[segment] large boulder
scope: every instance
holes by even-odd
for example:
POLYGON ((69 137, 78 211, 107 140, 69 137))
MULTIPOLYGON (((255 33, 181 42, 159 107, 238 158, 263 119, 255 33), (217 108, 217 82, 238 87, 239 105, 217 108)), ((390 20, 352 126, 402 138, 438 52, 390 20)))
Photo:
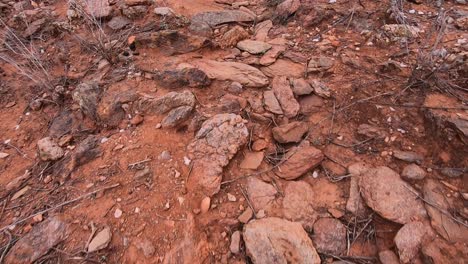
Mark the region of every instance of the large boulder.
POLYGON ((246 247, 246 251, 253 263, 257 264, 264 263, 298 263, 319 264, 321 261, 307 233, 305 232, 300 223, 292 222, 277 218, 266 218, 259 220, 251 221, 244 227, 243 236, 246 247))
POLYGON ((188 147, 189 158, 193 160, 192 175, 189 184, 196 189, 201 189, 207 196, 211 196, 219 191, 221 182, 223 169, 235 155, 242 145, 246 144, 249 135, 248 130, 242 117, 234 114, 219 114, 204 122, 202 126, 188 147))
POLYGON ((427 217, 426 209, 424 208, 424 204, 416 197, 417 191, 407 183, 401 179, 399 174, 387 167, 382 166, 380 167, 370 169, 362 174, 359 181, 359 186, 361 189, 363 197, 367 205, 383 217, 387 219, 401 224, 405 224, 417 220, 421 220, 427 217))

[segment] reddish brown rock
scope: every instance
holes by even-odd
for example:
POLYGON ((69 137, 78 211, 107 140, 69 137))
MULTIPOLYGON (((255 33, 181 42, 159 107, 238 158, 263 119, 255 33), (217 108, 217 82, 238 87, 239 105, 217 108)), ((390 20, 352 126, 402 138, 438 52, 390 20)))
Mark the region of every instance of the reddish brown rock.
POLYGON ((280 143, 288 143, 297 142, 301 141, 303 137, 307 132, 309 128, 307 124, 303 122, 301 122, 295 121, 297 122, 293 122, 273 128, 272 131, 273 136, 276 141, 280 143))
POLYGON ((264 153, 262 152, 248 152, 244 154, 246 155, 245 156, 239 167, 243 169, 249 169, 254 170, 258 168, 261 164, 263 160, 264 156, 264 153))
POLYGON ((286 161, 280 165, 276 171, 276 175, 286 180, 293 180, 301 176, 312 169, 318 166, 322 161, 324 157, 322 151, 314 147, 310 146, 298 146, 290 149, 288 153, 285 156, 286 161))
POLYGON ((272 112, 272 113, 281 115, 283 114, 283 110, 282 110, 280 105, 274 93, 275 92, 268 90, 270 91, 265 91, 263 95, 263 103, 266 110, 272 112))
POLYGON ((272 82, 272 89, 281 106, 282 109, 286 117, 290 118, 295 117, 298 113, 300 109, 300 105, 299 104, 294 97, 293 93, 288 80, 286 77, 282 76, 283 77, 275 77, 272 82))
POLYGON ((299 0, 285 0, 276 7, 276 13, 277 19, 281 20, 285 20, 286 19, 293 14, 298 10, 301 4, 299 0))
POLYGON ((387 250, 379 252, 379 259, 382 264, 400 264, 400 262, 397 256, 393 251, 390 250, 387 250))
POLYGON ((345 226, 338 220, 333 218, 321 218, 316 221, 313 227, 313 232, 314 234, 312 238, 318 252, 336 255, 340 255, 346 250, 347 244, 347 230, 345 226))
POLYGON ((318 112, 321 110, 324 105, 324 100, 318 96, 316 95, 307 95, 309 96, 304 96, 299 99, 300 108, 300 112, 305 115, 307 115, 318 112))
POLYGON ((285 218, 291 221, 297 222, 301 223, 305 230, 311 231, 314 223, 318 216, 313 207, 315 200, 314 193, 312 189, 309 184, 303 181, 291 181, 286 187, 284 191, 284 198, 282 204, 283 208, 282 210, 285 218))
POLYGON ((244 28, 239 26, 235 26, 224 34, 220 41, 220 45, 224 48, 231 47, 235 46, 238 42, 245 39, 249 37, 248 33, 244 28))
POLYGON ((304 79, 302 78, 296 78, 292 80, 292 89, 294 94, 298 96, 311 94, 314 90, 312 86, 304 79))
POLYGON ((395 244, 398 250, 401 263, 409 263, 417 257, 420 248, 424 238, 427 232, 426 226, 421 222, 411 222, 406 224, 399 230, 394 239, 395 244))
POLYGON ((273 64, 277 59, 285 50, 286 49, 284 45, 273 45, 260 59, 259 63, 263 66, 267 66, 273 64))
POLYGON ((250 177, 247 181, 247 194, 252 203, 254 210, 257 211, 263 209, 271 203, 275 198, 277 191, 272 185, 262 181, 254 177, 250 177))

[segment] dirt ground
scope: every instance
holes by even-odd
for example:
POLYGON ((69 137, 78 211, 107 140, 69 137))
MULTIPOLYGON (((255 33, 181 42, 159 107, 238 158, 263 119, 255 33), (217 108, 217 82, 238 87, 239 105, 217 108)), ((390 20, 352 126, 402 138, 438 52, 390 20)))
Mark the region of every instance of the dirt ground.
MULTIPOLYGON (((465 1, 371 1, 175 0, 88 0, 84 4, 96 6, 91 10, 80 10, 74 1, 0 1, 1 34, 0 68, 0 263, 269 263, 256 255, 260 247, 247 240, 247 226, 260 220, 275 217, 302 224, 323 263, 466 263, 468 222, 468 110, 467 106, 468 8, 465 1), (390 205, 400 215, 407 203, 391 196, 382 203, 368 200, 379 199, 381 185, 393 185, 382 180, 367 191, 365 180, 351 182, 359 177, 349 168, 358 161, 376 168, 386 166, 398 174, 417 200, 428 210, 424 219, 410 219, 424 222, 432 235, 416 244, 408 260, 404 258, 409 245, 400 246, 395 236, 409 222, 396 220, 380 207, 390 205), (194 104, 181 122, 166 126, 168 112, 143 109, 144 102, 152 104, 165 95, 186 92, 194 95, 194 104), (328 239, 329 244, 342 243, 345 249, 322 250, 314 222, 322 218, 335 218, 345 227, 344 236, 328 239), (233 114, 243 120, 203 143, 198 131, 219 114, 233 114), (209 21, 208 31, 198 24, 197 15, 204 11, 239 11, 255 19, 240 19, 233 15, 218 23, 209 21), (306 160, 283 171, 297 149, 301 150, 305 143, 320 152, 319 162, 306 160), (207 70, 199 61, 240 62, 252 66, 241 73, 219 66, 207 70), (295 139, 281 142, 272 130, 295 122, 306 125, 302 133, 295 128, 281 134, 295 139), (62 152, 58 158, 45 157, 37 142, 46 137, 53 141, 54 150, 62 152), (283 75, 292 86, 292 99, 275 90, 274 84, 283 75), (307 197, 290 198, 292 182, 307 183, 307 197), (91 240, 108 227, 110 235, 97 251, 90 250, 91 240), (283 114, 270 110, 264 92, 272 89, 283 114), (424 190, 429 182, 436 182, 442 200, 431 200, 424 190), (460 235, 457 239, 439 233, 437 216, 445 219, 442 225, 460 235), (100 91, 93 106, 93 89, 78 94, 82 83, 93 83, 100 91), (348 209, 353 189, 364 207, 353 212, 348 209), (266 85, 242 83, 256 74, 255 68, 267 81, 266 85), (258 24, 271 19, 271 27, 262 38, 258 32, 258 24), (176 70, 201 68, 203 80, 191 72, 181 77, 176 70), (47 229, 52 218, 66 225, 65 230, 47 229), (125 18, 125 25, 114 30, 109 26, 116 17, 125 18), (300 92, 293 81, 301 79, 312 91, 300 92), (253 208, 253 220, 242 222, 238 217, 253 208), (412 163, 422 177, 404 176, 412 163), (246 38, 261 42, 246 48, 238 45, 246 38), (288 103, 299 106, 295 114, 288 115, 288 103), (257 53, 250 50, 263 43, 270 47, 257 53), (381 253, 389 250, 397 259, 386 260, 381 253), (313 218, 297 217, 312 207, 313 218), (171 12, 161 15, 154 9, 169 7, 171 12), (245 237, 232 244, 237 230, 245 237), (251 178, 260 180, 264 187, 252 185, 251 178), (260 202, 271 188, 267 205, 260 202), (212 176, 209 188, 200 181, 212 176), (280 176, 294 173, 301 175, 292 179, 280 176), (235 26, 240 28, 238 33, 228 34, 235 26), (202 150, 193 153, 194 145, 202 150), (283 49, 273 55, 274 48, 283 49), (387 25, 401 26, 395 30, 387 25)), ((316 263, 292 256, 272 245, 287 262, 279 259, 275 263, 316 263)), ((300 248, 292 246, 292 254, 300 254, 300 248)), ((325 227, 325 234, 334 233, 333 227, 325 227)))

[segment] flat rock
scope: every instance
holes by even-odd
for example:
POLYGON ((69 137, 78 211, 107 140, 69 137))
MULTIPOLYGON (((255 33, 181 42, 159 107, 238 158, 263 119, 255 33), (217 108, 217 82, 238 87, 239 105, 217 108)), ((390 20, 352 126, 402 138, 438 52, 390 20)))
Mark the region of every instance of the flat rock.
POLYGON ((336 255, 340 255, 346 250, 347 246, 347 231, 346 227, 338 220, 334 218, 319 218, 313 226, 313 235, 312 239, 316 248, 318 252, 323 253, 336 255))
POLYGON ((276 76, 282 76, 293 77, 298 78, 303 76, 304 74, 304 70, 305 68, 303 64, 296 63, 289 60, 283 59, 277 59, 274 63, 268 66, 262 67, 261 70, 263 73, 269 77, 273 78, 276 76))
POLYGON ((318 166, 322 161, 324 157, 323 153, 318 149, 314 147, 310 146, 300 146, 291 148, 285 156, 286 161, 279 166, 275 173, 281 178, 288 180, 293 180, 301 176, 307 172, 318 166))
POLYGON ((426 175, 426 171, 417 165, 415 164, 411 164, 406 166, 405 166, 402 172, 401 177, 408 180, 420 180, 424 179, 426 175))
POLYGON ((274 200, 277 193, 277 191, 272 185, 262 181, 254 177, 250 177, 247 181, 247 186, 246 191, 248 196, 252 203, 254 210, 257 211, 264 209, 268 205, 274 200))
POLYGON ((182 123, 186 121, 187 121, 191 114, 193 109, 193 106, 180 106, 169 111, 166 116, 161 122, 161 126, 164 128, 172 128, 176 127, 182 123))
POLYGON ((250 22, 254 21, 255 17, 253 15, 246 12, 235 10, 225 10, 221 11, 212 11, 202 12, 194 15, 191 20, 193 24, 206 24, 212 27, 222 24, 236 22, 250 22))
POLYGON ((282 143, 290 143, 294 142, 297 143, 301 141, 304 135, 308 132, 309 128, 307 124, 304 122, 295 121, 290 123, 273 128, 272 131, 273 137, 277 142, 282 143))
POLYGON ((164 114, 168 112, 173 109, 183 106, 189 106, 193 108, 196 102, 195 97, 190 91, 185 91, 183 92, 170 92, 160 97, 156 98, 142 98, 139 103, 138 107, 140 111, 145 112, 156 114, 164 114))
POLYGON ((300 109, 300 105, 294 97, 294 95, 289 83, 288 79, 284 76, 280 76, 274 78, 272 82, 272 90, 275 96, 278 100, 281 107, 286 117, 290 118, 294 117, 298 114, 300 109))
POLYGON ((112 9, 110 5, 109 4, 108 0, 85 0, 86 12, 91 16, 97 19, 104 18, 106 18, 110 16, 112 9))
POLYGON ((122 16, 115 16, 107 24, 111 29, 116 30, 122 29, 132 23, 131 22, 129 19, 128 19, 122 16))
POLYGON ((244 158, 239 166, 242 169, 248 169, 255 170, 260 166, 262 162, 264 157, 264 153, 262 152, 246 152, 244 158))
POLYGON ((421 222, 411 222, 404 225, 397 233, 394 239, 395 244, 398 250, 399 254, 400 261, 403 263, 409 263, 416 258, 419 252, 423 239, 427 232, 426 226, 421 222))
POLYGON ((318 96, 316 95, 308 95, 306 96, 302 96, 299 100, 300 108, 300 112, 305 115, 307 115, 318 112, 321 110, 324 105, 324 100, 318 96))
POLYGON ((190 178, 190 182, 194 188, 200 188, 207 196, 211 196, 219 191, 221 182, 223 169, 235 155, 242 145, 246 144, 249 133, 242 117, 234 114, 218 114, 203 123, 201 127, 188 147, 189 157, 193 162, 192 175, 190 178))
POLYGON ((312 87, 305 79, 301 78, 296 78, 292 79, 292 89, 294 94, 298 96, 311 94, 314 90, 312 87))
POLYGON ((311 58, 308 65, 307 70, 310 73, 316 73, 329 71, 334 65, 334 61, 330 58, 321 56, 319 57, 315 57, 311 58))
POLYGON ((283 110, 282 110, 280 105, 273 91, 269 90, 268 90, 263 93, 263 103, 266 110, 272 112, 272 113, 281 115, 283 114, 283 110))
POLYGON ((197 60, 194 64, 208 75, 211 79, 215 79, 225 81, 232 81, 240 83, 247 87, 263 87, 269 84, 268 78, 258 69, 253 67, 246 64, 235 62, 221 62, 210 60, 197 60))
POLYGON ((416 199, 415 193, 418 193, 415 189, 401 179, 398 173, 387 167, 380 166, 367 171, 362 174, 359 181, 359 185, 363 197, 367 205, 383 217, 396 223, 405 224, 417 220, 421 220, 427 217, 426 209, 420 199, 416 199))
POLYGON ((97 233, 97 234, 91 241, 88 246, 88 253, 94 252, 103 249, 107 247, 110 242, 112 237, 112 233, 111 232, 110 227, 105 227, 104 229, 97 233))
POLYGON ((424 156, 418 153, 412 151, 408 151, 394 150, 393 153, 393 157, 398 158, 396 159, 402 160, 408 162, 415 162, 419 163, 423 161, 424 157, 424 156))
POLYGON ((238 218, 239 222, 243 223, 244 224, 248 223, 253 216, 253 212, 251 208, 249 206, 238 218))
POLYGON ((28 264, 34 262, 49 251, 53 247, 66 238, 67 226, 65 222, 56 217, 52 217, 33 227, 31 231, 18 240, 10 250, 5 260, 5 263, 21 263, 28 264))
POLYGON ((37 142, 37 144, 39 152, 39 157, 44 161, 54 161, 59 159, 63 157, 64 156, 64 152, 62 148, 54 141, 50 138, 49 137, 45 137, 37 142))
POLYGON ((312 80, 310 84, 314 91, 314 93, 321 97, 326 98, 330 98, 331 96, 331 91, 329 87, 324 83, 318 80, 312 80))
POLYGON ((393 251, 389 250, 385 250, 380 252, 379 251, 378 257, 379 255, 379 259, 382 264, 400 264, 399 258, 398 257, 393 251))
POLYGON ((206 73, 196 68, 187 67, 187 68, 178 69, 174 70, 167 70, 159 72, 156 74, 154 79, 158 82, 158 84, 164 87, 172 89, 185 87, 189 86, 190 87, 200 88, 208 86, 212 83, 206 73))
POLYGON ((232 234, 231 238, 230 249, 231 253, 235 254, 239 254, 240 250, 241 233, 240 231, 236 231, 232 234))
POLYGON ((429 261, 429 263, 439 263, 443 264, 448 263, 464 264, 468 253, 468 247, 466 247, 466 244, 460 243, 450 243, 445 240, 441 238, 435 238, 434 240, 423 245, 421 251, 423 256, 425 260, 429 261))
POLYGON ((262 41, 250 40, 243 40, 237 43, 237 48, 243 51, 245 51, 251 54, 262 54, 266 52, 273 47, 272 46, 272 45, 262 41))
POLYGON ((273 45, 271 49, 270 49, 260 58, 259 63, 260 65, 264 66, 268 66, 274 63, 281 54, 285 51, 286 47, 283 45, 273 45))
POLYGON ((137 45, 143 45, 148 46, 152 48, 158 48, 163 54, 168 56, 172 55, 189 53, 211 45, 212 43, 208 38, 201 36, 194 35, 186 33, 182 31, 174 30, 160 30, 156 31, 144 32, 136 34, 136 41, 137 45))
POLYGON ((223 35, 219 42, 221 47, 226 48, 235 46, 240 41, 245 39, 249 37, 249 34, 243 27, 239 26, 235 26, 225 33, 223 35))
POLYGON ((450 243, 459 242, 464 243, 468 243, 468 228, 458 223, 448 216, 440 211, 441 210, 448 213, 452 211, 451 207, 447 199, 444 194, 444 187, 433 180, 429 178, 423 187, 424 198, 427 202, 425 206, 429 216, 433 229, 443 237, 450 243), (437 205, 437 208, 436 208, 429 204, 437 205))
POLYGON ((287 185, 284 191, 284 198, 282 202, 282 210, 285 218, 291 221, 298 222, 302 224, 303 228, 307 231, 312 231, 312 227, 318 216, 313 207, 315 199, 313 190, 309 184, 303 181, 290 181, 287 185))
POLYGON ((267 263, 302 263, 317 264, 321 263, 320 258, 307 234, 302 227, 301 224, 277 218, 265 218, 258 220, 252 221, 245 225, 243 233, 247 254, 254 264, 267 263))
POLYGON ((301 4, 299 0, 286 0, 282 2, 277 6, 275 11, 277 19, 281 21, 285 20, 286 19, 290 16, 294 14, 299 8, 301 4))
POLYGON ((367 124, 362 124, 358 126, 357 133, 359 135, 361 135, 367 138, 372 138, 381 139, 386 137, 387 135, 386 131, 383 129, 382 128, 367 124))
POLYGON ((271 20, 266 20, 259 23, 255 26, 254 33, 254 39, 260 41, 266 41, 268 38, 268 34, 271 29, 273 26, 273 24, 271 20))
MULTIPOLYGON (((97 109, 97 114, 101 123, 110 128, 118 127, 122 120, 126 118, 126 113, 122 106, 138 100, 139 96, 135 91, 131 90, 125 90, 117 88, 112 86, 107 89, 102 95, 99 103, 97 109)), ((125 89, 129 89, 126 86, 125 89)))

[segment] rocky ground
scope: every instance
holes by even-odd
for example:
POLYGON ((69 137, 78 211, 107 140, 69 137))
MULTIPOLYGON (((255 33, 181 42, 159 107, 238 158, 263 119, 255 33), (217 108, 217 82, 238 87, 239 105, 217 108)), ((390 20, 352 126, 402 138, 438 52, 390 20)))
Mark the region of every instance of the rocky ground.
POLYGON ((448 1, 394 0, 376 1, 348 0, 124 0, 16 1, 0 0, 0 263, 428 263, 466 263, 468 236, 468 105, 468 7, 465 0, 448 1))

